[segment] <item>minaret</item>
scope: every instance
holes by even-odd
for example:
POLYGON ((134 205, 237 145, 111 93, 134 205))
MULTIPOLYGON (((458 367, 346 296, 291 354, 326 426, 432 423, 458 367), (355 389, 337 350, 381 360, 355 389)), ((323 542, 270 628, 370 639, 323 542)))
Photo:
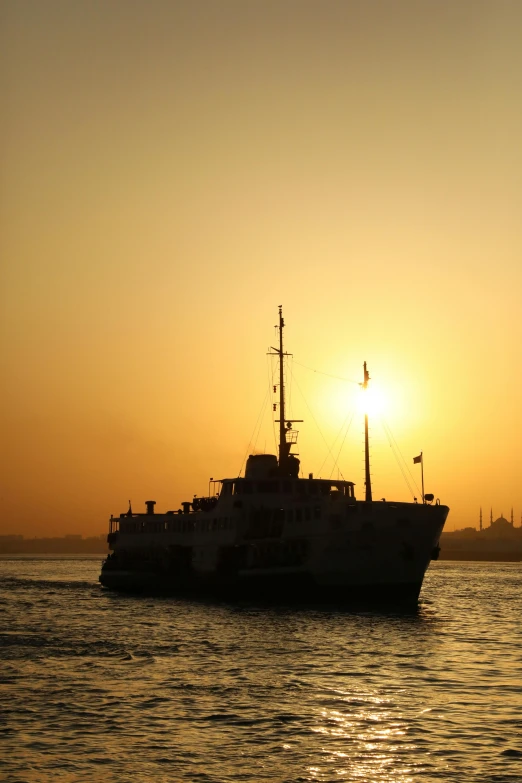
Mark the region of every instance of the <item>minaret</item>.
POLYGON ((482 509, 480 506, 479 524, 479 529, 481 532, 483 528, 482 519, 482 509))

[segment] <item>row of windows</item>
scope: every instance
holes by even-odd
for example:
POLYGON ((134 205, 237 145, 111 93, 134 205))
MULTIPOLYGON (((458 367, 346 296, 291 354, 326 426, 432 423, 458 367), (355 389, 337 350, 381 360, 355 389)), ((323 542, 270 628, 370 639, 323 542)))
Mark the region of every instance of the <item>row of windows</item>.
POLYGON ((352 484, 340 482, 331 482, 319 480, 284 480, 280 481, 271 479, 267 480, 255 481, 247 479, 240 479, 234 482, 228 481, 223 484, 222 494, 227 495, 231 494, 240 495, 263 494, 293 494, 317 496, 321 495, 325 496, 331 493, 354 498, 354 488, 352 484))
MULTIPOLYGON (((182 515, 169 521, 155 520, 144 520, 133 518, 119 521, 122 533, 150 533, 199 531, 206 532, 213 530, 231 530, 235 528, 235 522, 233 518, 227 517, 210 517, 206 516, 196 518, 192 515, 182 515)), ((321 506, 304 506, 300 508, 287 508, 259 509, 251 511, 251 521, 271 521, 279 523, 297 523, 308 522, 314 519, 318 521, 321 517, 321 506)), ((341 518, 338 514, 330 517, 330 522, 333 527, 339 526, 341 518)), ((345 513, 347 518, 357 511, 358 506, 347 506, 345 513)), ((405 527, 409 525, 409 519, 397 519, 396 525, 405 527)))
MULTIPOLYGON (((119 521, 122 533, 151 533, 196 531, 205 532, 212 530, 220 530, 235 529, 234 519, 227 517, 210 517, 196 518, 192 515, 188 516, 182 515, 169 521, 155 520, 144 520, 133 518, 119 521)), ((254 516, 258 515, 279 522, 299 523, 321 518, 321 506, 305 506, 301 508, 291 508, 287 509, 279 508, 253 511, 254 516)))
POLYGON ((232 529, 235 527, 234 520, 228 517, 202 518, 196 519, 192 516, 183 516, 167 521, 156 521, 135 519, 121 520, 120 527, 122 533, 149 533, 176 532, 219 530, 232 529))
POLYGON ((321 519, 321 509, 318 505, 312 508, 309 505, 302 508, 286 509, 285 514, 286 521, 299 523, 303 521, 309 521, 312 519, 321 519))
POLYGON ((194 523, 195 527, 195 530, 204 531, 214 530, 233 529, 235 528, 234 520, 228 517, 221 517, 217 518, 209 518, 198 520, 194 523))

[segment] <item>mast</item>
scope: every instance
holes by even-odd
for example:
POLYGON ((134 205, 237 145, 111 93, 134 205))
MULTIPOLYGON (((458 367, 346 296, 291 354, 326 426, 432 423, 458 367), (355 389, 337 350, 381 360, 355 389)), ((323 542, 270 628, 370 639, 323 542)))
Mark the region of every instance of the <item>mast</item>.
POLYGON ((286 354, 283 349, 283 337, 284 321, 282 313, 282 306, 279 306, 279 348, 272 347, 268 353, 279 356, 279 406, 280 418, 275 421, 279 423, 279 470, 282 475, 289 475, 292 461, 290 457, 295 461, 296 455, 290 454, 292 444, 297 442, 297 432, 291 428, 294 422, 300 422, 303 420, 291 419, 286 419, 285 408, 284 379, 284 357, 286 354))
POLYGON ((284 320, 282 314, 282 306, 279 306, 279 397, 279 411, 280 415, 279 424, 279 463, 282 470, 286 469, 286 462, 290 450, 286 440, 285 402, 284 389, 283 341, 283 336, 284 320))
MULTIPOLYGON (((372 494, 370 472, 369 445, 368 426, 368 413, 365 409, 365 498, 366 502, 372 502, 372 494)), ((363 367, 364 371, 364 380, 362 386, 362 388, 366 391, 368 387, 368 382, 370 378, 367 368, 367 364, 365 360, 363 367)))

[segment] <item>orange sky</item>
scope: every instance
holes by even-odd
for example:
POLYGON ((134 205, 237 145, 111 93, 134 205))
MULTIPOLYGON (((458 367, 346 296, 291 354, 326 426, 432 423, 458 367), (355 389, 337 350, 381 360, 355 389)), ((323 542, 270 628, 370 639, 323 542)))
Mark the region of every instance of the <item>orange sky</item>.
MULTIPOLYGON (((522 3, 502 1, 306 0, 91 0, 4 0, 0 7, 2 93, 0 215, 2 383, 1 532, 35 535, 104 533, 108 516, 153 498, 164 511, 208 490, 208 477, 233 476, 240 470, 268 385, 266 349, 273 343, 278 304, 284 304, 287 349, 294 354, 291 414, 301 419, 300 451, 304 473, 343 474, 363 497, 362 420, 355 416, 337 467, 324 461, 355 401, 357 386, 309 370, 360 381, 364 359, 387 401, 386 420, 415 477, 412 456, 424 449, 426 488, 451 507, 447 529, 478 524, 478 510, 522 514, 521 384, 522 192, 522 3)), ((412 499, 378 421, 371 428, 374 497, 412 499)), ((255 448, 274 451, 272 412, 268 410, 255 448)))

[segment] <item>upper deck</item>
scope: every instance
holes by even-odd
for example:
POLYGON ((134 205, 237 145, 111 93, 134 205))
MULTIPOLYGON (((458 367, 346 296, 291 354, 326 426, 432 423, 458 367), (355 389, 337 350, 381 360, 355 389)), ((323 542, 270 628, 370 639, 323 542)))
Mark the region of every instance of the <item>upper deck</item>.
POLYGON ((255 479, 238 477, 219 480, 221 491, 218 495, 206 498, 194 497, 192 501, 182 503, 183 508, 161 514, 155 514, 153 501, 148 501, 146 513, 135 513, 130 510, 110 519, 110 534, 120 529, 129 532, 137 530, 190 530, 193 526, 187 520, 197 518, 222 519, 234 514, 245 505, 252 507, 284 508, 310 504, 315 502, 319 507, 329 499, 339 499, 344 498, 355 503, 354 482, 324 479, 278 478, 273 477, 255 479))
POLYGON ((220 497, 225 497, 231 495, 276 495, 287 496, 296 495, 300 497, 307 496, 317 497, 322 496, 327 496, 333 493, 354 499, 354 483, 347 481, 307 478, 287 478, 268 477, 259 479, 245 478, 232 478, 223 479, 220 497))

